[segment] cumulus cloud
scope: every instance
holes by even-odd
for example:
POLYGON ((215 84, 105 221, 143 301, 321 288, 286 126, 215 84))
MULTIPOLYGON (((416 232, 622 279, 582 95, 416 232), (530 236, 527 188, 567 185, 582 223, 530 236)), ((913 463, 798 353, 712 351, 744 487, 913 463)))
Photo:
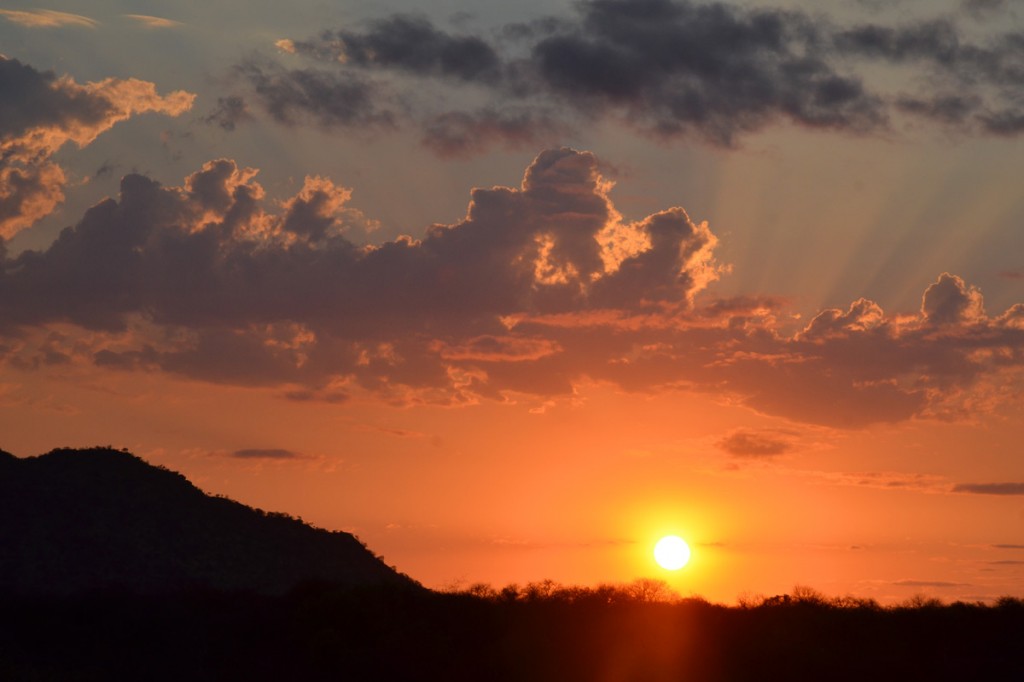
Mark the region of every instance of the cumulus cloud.
POLYGON ((963 483, 954 485, 952 492, 989 495, 1002 495, 1009 496, 1024 495, 1024 483, 1016 482, 1006 482, 1002 483, 963 483))
MULTIPOLYGON (((278 201, 267 197, 253 170, 226 159, 210 161, 175 188, 135 174, 123 178, 119 197, 98 203, 45 250, 0 256, 0 338, 7 339, 6 362, 43 369, 56 355, 118 371, 161 371, 205 381, 272 388, 289 400, 345 403, 354 395, 372 395, 391 404, 429 403, 451 405, 528 396, 543 400, 572 395, 583 382, 602 382, 630 391, 700 390, 791 420, 847 428, 917 418, 957 418, 985 408, 1019 377, 1024 360, 1024 304, 994 316, 986 314, 980 292, 947 272, 928 287, 916 314, 888 315, 875 303, 861 298, 847 308, 822 311, 797 333, 782 332, 776 320, 782 302, 762 296, 704 300, 701 296, 724 271, 713 255, 718 240, 710 228, 675 206, 634 221, 620 215, 612 200, 613 186, 591 153, 562 148, 543 151, 531 163, 518 187, 475 188, 464 220, 381 243, 359 245, 348 238, 348 229, 366 219, 349 208, 351 191, 324 177, 307 177, 296 196, 278 201)), ((787 431, 747 431, 727 435, 718 446, 737 456, 781 455, 794 445, 787 431)))
POLYGON ((50 72, 42 72, 17 60, 0 57, 0 94, 4 102, 0 125, 0 237, 9 237, 51 212, 64 196, 65 177, 61 168, 49 159, 69 141, 83 148, 118 122, 140 113, 157 112, 175 116, 189 109, 195 96, 181 91, 160 96, 153 83, 132 79, 108 79, 79 85, 67 77, 60 78, 50 72))
MULTIPOLYGON (((443 154, 468 153, 492 143, 525 145, 552 131, 569 130, 578 122, 607 118, 659 137, 691 136, 729 147, 745 135, 782 123, 860 134, 891 129, 894 120, 907 116, 962 131, 1011 136, 1024 131, 1021 89, 1024 84, 1019 33, 993 33, 973 40, 950 18, 915 21, 896 27, 877 24, 841 25, 823 16, 780 7, 751 8, 724 2, 695 3, 684 0, 588 0, 575 4, 572 15, 496 27, 490 34, 451 33, 418 16, 396 15, 359 26, 327 31, 309 39, 281 39, 278 47, 320 66, 273 73, 275 88, 260 87, 261 78, 247 66, 258 100, 280 121, 280 111, 305 112, 325 126, 367 122, 351 113, 354 100, 359 110, 373 110, 386 100, 385 93, 406 103, 403 120, 425 130, 424 143, 443 154), (475 102, 479 104, 438 112, 417 92, 426 78, 431 89, 443 89, 446 102, 475 102), (338 88, 352 96, 330 96, 338 88), (494 113, 515 110, 511 117, 494 113)), ((971 3, 974 12, 997 3, 971 3)), ((268 62, 257 71, 271 70, 268 62)))

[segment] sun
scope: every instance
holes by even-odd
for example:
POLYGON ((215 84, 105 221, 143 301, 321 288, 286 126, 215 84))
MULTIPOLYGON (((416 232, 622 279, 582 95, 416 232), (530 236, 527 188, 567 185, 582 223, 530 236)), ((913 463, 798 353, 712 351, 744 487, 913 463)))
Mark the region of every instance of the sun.
POLYGON ((667 570, 679 570, 688 563, 691 553, 689 546, 682 538, 674 535, 669 535, 660 539, 654 547, 654 556, 657 563, 663 568, 667 570))

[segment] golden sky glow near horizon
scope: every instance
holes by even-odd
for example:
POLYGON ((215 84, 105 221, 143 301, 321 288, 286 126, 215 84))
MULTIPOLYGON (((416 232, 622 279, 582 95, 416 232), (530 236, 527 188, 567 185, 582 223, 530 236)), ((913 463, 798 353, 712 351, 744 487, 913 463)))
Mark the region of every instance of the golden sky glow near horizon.
POLYGON ((115 445, 182 473, 204 490, 355 534, 397 568, 431 587, 544 580, 588 584, 658 577, 679 592, 721 601, 790 591, 794 585, 894 602, 922 592, 945 599, 987 599, 1024 593, 1024 381, 1024 200, 1018 175, 1024 136, 1020 9, 1013 2, 900 4, 872 10, 860 3, 693 3, 658 0, 598 0, 582 3, 340 3, 329 11, 262 1, 197 8, 157 2, 138 15, 123 1, 0 11, 0 96, 13 110, 0 128, 0 446, 23 457, 63 446, 115 445), (693 557, 680 571, 657 566, 652 548, 666 534, 686 539, 693 557))

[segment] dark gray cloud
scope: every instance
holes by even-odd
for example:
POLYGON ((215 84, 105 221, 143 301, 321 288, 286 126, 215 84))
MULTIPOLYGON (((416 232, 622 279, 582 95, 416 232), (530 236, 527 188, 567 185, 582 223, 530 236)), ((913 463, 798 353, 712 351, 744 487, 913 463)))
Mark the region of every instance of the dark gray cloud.
POLYGON ((249 85, 267 112, 279 123, 291 125, 310 120, 324 127, 389 127, 395 123, 395 115, 383 102, 384 96, 377 85, 360 75, 347 70, 301 69, 287 70, 268 60, 253 58, 237 66, 236 71, 249 85))
POLYGON ((663 0, 595 0, 582 4, 579 23, 573 31, 544 38, 533 46, 531 66, 549 91, 571 98, 578 106, 621 106, 628 120, 662 134, 697 132, 719 143, 730 144, 737 133, 755 130, 782 118, 813 127, 870 130, 885 120, 880 101, 865 90, 859 78, 842 75, 823 58, 819 28, 806 16, 782 10, 747 10, 721 3, 701 4, 663 0))
POLYGON ((437 29, 427 18, 410 15, 395 15, 388 18, 371 22, 365 31, 360 32, 349 30, 324 31, 314 40, 292 42, 295 52, 312 56, 325 61, 346 63, 358 66, 392 68, 420 75, 448 77, 466 81, 490 81, 499 75, 500 59, 494 48, 477 36, 456 36, 437 29))
POLYGON ((840 31, 833 37, 840 52, 888 64, 910 65, 921 69, 919 79, 929 82, 929 88, 916 95, 902 94, 895 103, 901 110, 961 128, 974 128, 989 134, 1014 135, 1024 130, 1024 106, 1020 97, 1024 91, 1024 33, 1010 32, 990 37, 986 43, 972 43, 952 19, 939 19, 895 27, 867 24, 840 31))
MULTIPOLYGON (((274 388, 284 399, 341 403, 365 393, 394 404, 461 404, 519 393, 544 398, 570 395, 581 381, 600 381, 638 393, 682 389, 713 392, 762 412, 799 421, 849 428, 916 417, 956 418, 978 410, 1024 367, 1024 304, 990 317, 977 290, 947 273, 926 289, 918 314, 887 316, 877 304, 861 298, 847 309, 823 310, 797 334, 782 333, 775 322, 781 302, 768 296, 700 302, 696 296, 719 276, 713 232, 676 206, 630 222, 617 213, 597 159, 590 153, 565 148, 543 151, 529 166, 519 187, 476 188, 463 221, 429 227, 416 239, 405 237, 373 245, 357 245, 345 237, 349 191, 322 177, 307 177, 300 192, 286 201, 269 200, 255 179, 257 173, 226 159, 211 161, 174 188, 133 173, 123 178, 119 197, 98 203, 45 250, 0 254, 0 337, 10 339, 5 362, 42 369, 56 362, 88 363, 122 371, 160 371, 210 382, 274 388)), ((792 439, 782 431, 745 431, 726 438, 719 446, 737 455, 766 456, 783 453, 792 439)))
POLYGON ((233 451, 229 456, 241 459, 268 459, 275 460, 298 459, 304 458, 305 455, 291 450, 275 448, 260 448, 256 449, 241 449, 233 451))
POLYGON ((325 125, 353 125, 363 121, 351 109, 371 110, 387 99, 383 90, 370 91, 364 76, 393 74, 432 79, 430 88, 447 88, 446 101, 472 101, 484 93, 491 100, 464 109, 430 110, 409 83, 389 82, 411 107, 406 122, 425 129, 424 141, 441 154, 464 153, 492 144, 527 144, 551 130, 567 130, 587 120, 612 119, 658 137, 696 136, 727 147, 742 136, 780 123, 855 133, 889 130, 895 116, 909 116, 959 130, 1011 136, 1024 130, 1022 34, 1009 31, 974 43, 951 18, 918 21, 895 27, 878 24, 841 26, 820 16, 783 8, 751 8, 723 2, 695 3, 684 0, 586 0, 575 5, 573 15, 497 27, 488 35, 451 34, 421 17, 397 15, 359 27, 325 31, 312 39, 286 41, 288 52, 318 63, 319 68, 274 72, 272 88, 264 82, 269 66, 245 67, 260 99, 278 120, 289 119, 281 113, 305 111, 325 125), (913 68, 911 83, 899 91, 886 84, 885 67, 913 68))
POLYGON ((769 458, 784 454, 793 450, 794 446, 788 432, 781 432, 774 430, 764 430, 740 429, 719 440, 716 446, 733 456, 747 458, 769 458))
POLYGON ((1009 496, 1024 495, 1024 483, 1012 482, 1005 482, 1001 483, 965 483, 953 485, 952 492, 989 495, 1004 495, 1009 496))

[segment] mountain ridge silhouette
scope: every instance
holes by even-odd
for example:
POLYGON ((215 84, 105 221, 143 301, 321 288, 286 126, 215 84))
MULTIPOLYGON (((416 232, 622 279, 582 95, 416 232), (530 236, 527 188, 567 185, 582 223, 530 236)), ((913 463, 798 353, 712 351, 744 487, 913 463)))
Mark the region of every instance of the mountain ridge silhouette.
POLYGON ((281 594, 304 582, 321 581, 347 586, 420 586, 417 582, 388 566, 350 533, 318 529, 285 514, 265 512, 224 497, 207 494, 176 472, 152 465, 129 452, 104 446, 82 449, 60 448, 36 457, 18 458, 0 449, 0 571, 0 588, 13 593, 67 593, 112 588, 143 592, 159 592, 197 588, 281 594))

